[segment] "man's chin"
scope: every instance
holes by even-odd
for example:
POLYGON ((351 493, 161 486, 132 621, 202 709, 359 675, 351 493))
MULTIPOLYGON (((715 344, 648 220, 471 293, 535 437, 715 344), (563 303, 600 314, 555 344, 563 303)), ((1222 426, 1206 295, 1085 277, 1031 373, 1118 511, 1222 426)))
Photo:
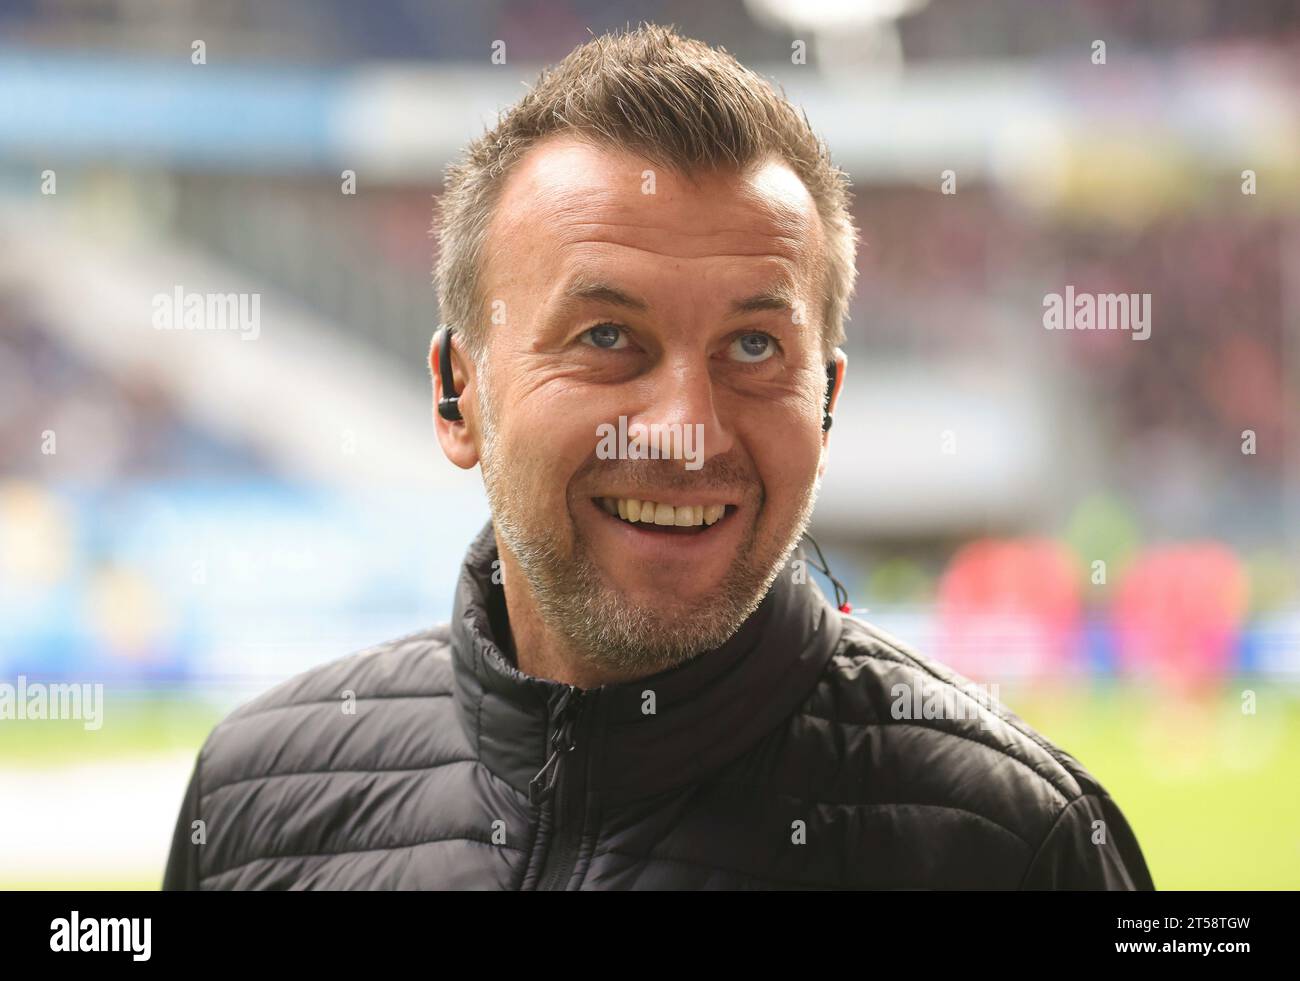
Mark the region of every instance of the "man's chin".
POLYGON ((654 671, 667 669, 722 645, 731 637, 762 599, 762 583, 757 581, 736 582, 732 579, 705 589, 683 591, 680 583, 666 588, 620 590, 616 584, 606 579, 590 598, 579 630, 573 630, 575 620, 569 621, 571 639, 592 660, 613 667, 654 671))
POLYGON ((660 609, 642 609, 624 608, 621 612, 608 615, 595 624, 596 632, 572 638, 590 661, 618 669, 635 669, 638 676, 673 668, 697 656, 720 646, 735 632, 744 618, 723 618, 715 610, 711 616, 703 617, 690 611, 673 612, 660 609))
POLYGON ((658 581, 661 577, 635 577, 635 581, 627 582, 612 576, 606 580, 608 596, 624 609, 634 611, 646 618, 670 623, 682 617, 707 617, 718 613, 726 593, 723 584, 719 581, 697 585, 676 580, 658 581))

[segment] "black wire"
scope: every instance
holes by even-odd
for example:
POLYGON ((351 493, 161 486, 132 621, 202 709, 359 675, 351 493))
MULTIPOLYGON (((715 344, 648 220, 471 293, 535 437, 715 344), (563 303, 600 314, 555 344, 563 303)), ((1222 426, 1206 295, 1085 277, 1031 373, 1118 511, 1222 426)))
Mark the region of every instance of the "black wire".
POLYGON ((833 586, 835 594, 837 607, 842 607, 850 603, 847 591, 843 585, 831 572, 828 564, 818 544, 812 536, 806 530, 803 536, 811 543, 821 563, 820 567, 814 563, 814 567, 829 579, 833 586))

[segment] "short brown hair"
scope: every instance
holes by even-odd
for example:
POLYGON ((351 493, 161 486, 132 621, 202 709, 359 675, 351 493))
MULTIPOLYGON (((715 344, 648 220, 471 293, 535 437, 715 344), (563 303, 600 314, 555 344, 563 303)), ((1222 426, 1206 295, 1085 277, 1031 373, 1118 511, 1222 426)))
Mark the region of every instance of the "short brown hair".
POLYGON ((848 303, 853 291, 857 234, 849 212, 849 178, 832 164, 828 152, 802 113, 760 76, 745 67, 725 51, 679 35, 669 28, 644 24, 635 30, 599 36, 575 49, 557 65, 542 73, 537 85, 489 131, 469 144, 464 158, 447 169, 444 191, 435 206, 435 227, 440 247, 434 276, 443 321, 455 325, 471 355, 478 361, 484 348, 481 316, 484 307, 479 280, 485 241, 495 203, 511 167, 542 139, 556 133, 573 132, 606 146, 624 149, 682 173, 728 167, 739 169, 774 155, 785 161, 802 180, 817 206, 827 241, 822 318, 824 354, 842 342, 848 303))

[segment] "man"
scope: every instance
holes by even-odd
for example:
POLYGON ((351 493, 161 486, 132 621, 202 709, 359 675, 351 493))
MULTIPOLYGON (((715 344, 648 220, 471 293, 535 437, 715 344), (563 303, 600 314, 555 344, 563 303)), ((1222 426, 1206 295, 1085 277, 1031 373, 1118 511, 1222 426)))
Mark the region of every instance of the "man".
POLYGON ((1137 843, 1118 807, 1082 767, 996 703, 985 704, 953 673, 831 606, 791 559, 812 510, 846 358, 837 349, 854 276, 855 239, 845 182, 800 113, 727 54, 654 27, 596 39, 570 54, 450 171, 439 209, 438 292, 445 322, 431 350, 441 449, 457 467, 481 466, 493 517, 466 555, 450 623, 311 670, 232 713, 203 746, 177 826, 164 885, 167 889, 1154 888, 1137 843), (944 711, 899 713, 916 701, 944 711))

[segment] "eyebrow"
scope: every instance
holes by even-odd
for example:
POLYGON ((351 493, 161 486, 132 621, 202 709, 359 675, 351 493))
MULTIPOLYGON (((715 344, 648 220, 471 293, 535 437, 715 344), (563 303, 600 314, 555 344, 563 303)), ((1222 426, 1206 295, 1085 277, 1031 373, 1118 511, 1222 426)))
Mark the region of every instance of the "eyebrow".
POLYGON ((563 295, 565 300, 580 302, 599 302, 643 312, 649 309, 649 305, 644 301, 625 292, 607 283, 580 278, 570 283, 565 289, 563 295))
MULTIPOLYGON (((649 303, 606 282, 581 278, 577 278, 567 286, 562 295, 567 302, 598 302, 640 312, 648 311, 649 303)), ((797 293, 787 284, 778 284, 768 290, 733 302, 730 316, 759 312, 789 310, 794 308, 797 301, 797 293)))
POLYGON ((766 291, 735 302, 732 306, 732 316, 748 313, 789 310, 794 309, 798 301, 796 292, 790 287, 784 284, 780 284, 766 291))

